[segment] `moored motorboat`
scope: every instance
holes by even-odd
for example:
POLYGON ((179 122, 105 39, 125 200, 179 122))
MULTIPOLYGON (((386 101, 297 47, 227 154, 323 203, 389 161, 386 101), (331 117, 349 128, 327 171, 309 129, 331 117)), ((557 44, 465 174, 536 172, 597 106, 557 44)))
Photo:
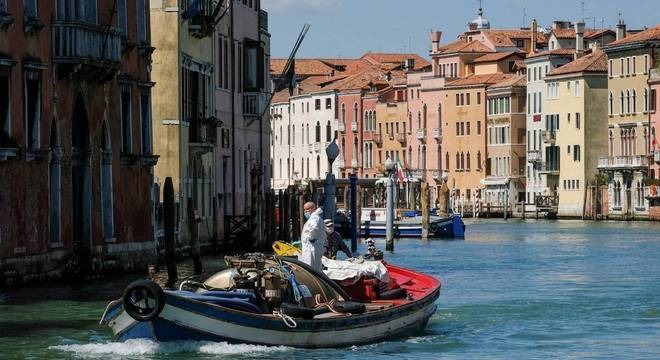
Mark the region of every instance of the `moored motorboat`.
MULTIPOLYGON (((465 234, 465 225, 459 214, 450 214, 445 217, 441 217, 434 215, 430 216, 429 222, 428 237, 433 238, 462 238, 465 234)), ((375 209, 363 209, 361 222, 360 233, 362 237, 386 237, 386 229, 385 209, 375 209)), ((422 224, 422 217, 415 212, 410 216, 406 216, 394 221, 394 233, 396 237, 407 238, 421 238, 423 229, 422 224)))
POLYGON ((312 348, 337 347, 374 342, 403 335, 423 329, 436 308, 435 300, 439 297, 441 282, 431 276, 381 262, 372 262, 367 265, 384 267, 389 280, 385 283, 375 278, 357 278, 350 281, 336 282, 294 259, 252 254, 248 256, 228 259, 229 268, 213 276, 203 283, 186 283, 177 291, 164 290, 149 280, 135 282, 126 288, 122 298, 109 303, 100 323, 109 325, 119 340, 145 338, 159 341, 204 340, 312 348))

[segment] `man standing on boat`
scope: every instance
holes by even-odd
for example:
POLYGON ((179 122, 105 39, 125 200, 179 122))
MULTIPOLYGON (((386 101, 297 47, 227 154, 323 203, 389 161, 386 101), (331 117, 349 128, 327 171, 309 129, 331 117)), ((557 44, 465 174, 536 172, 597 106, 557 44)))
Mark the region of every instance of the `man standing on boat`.
POLYGON ((317 208, 315 202, 308 202, 304 204, 304 216, 306 220, 303 229, 301 237, 302 248, 299 260, 309 265, 313 268, 319 271, 323 270, 322 261, 322 257, 327 236, 323 218, 323 209, 317 208))
POLYGON ((343 240, 341 235, 336 231, 335 231, 333 222, 329 219, 325 219, 325 223, 327 238, 325 245, 324 256, 330 259, 336 259, 337 254, 340 250, 346 254, 348 258, 352 258, 352 254, 343 240))

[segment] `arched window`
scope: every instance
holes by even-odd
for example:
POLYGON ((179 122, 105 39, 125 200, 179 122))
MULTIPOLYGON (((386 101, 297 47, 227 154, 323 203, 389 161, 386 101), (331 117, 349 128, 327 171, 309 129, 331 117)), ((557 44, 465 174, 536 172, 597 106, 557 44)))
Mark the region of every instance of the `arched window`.
POLYGON ((377 119, 376 121, 377 112, 374 110, 372 113, 372 128, 371 126, 372 131, 375 131, 376 127, 376 125, 377 119))
POLYGON ((648 112, 649 110, 649 104, 648 93, 648 89, 645 88, 643 94, 644 108, 643 106, 644 112, 648 112))
POLYGON ((422 161, 421 159, 422 165, 422 169, 426 170, 427 166, 426 159, 427 152, 426 154, 426 148, 425 144, 422 148, 422 154, 421 152, 422 161))
POLYGON ((622 89, 620 92, 620 114, 625 114, 624 101, 624 93, 622 89))
POLYGON ((448 170, 450 169, 450 165, 449 154, 448 151, 445 155, 445 169, 448 170))
POLYGON ((631 111, 631 106, 630 101, 631 97, 630 90, 627 90, 626 93, 626 112, 628 115, 631 111))
POLYGON ((461 170, 465 170, 465 158, 464 153, 461 152, 460 157, 460 168, 461 170))
POLYGON ((295 125, 296 124, 292 125, 292 129, 291 133, 292 133, 291 145, 295 145, 295 140, 296 136, 295 131, 295 125))
POLYGON ((609 93, 609 110, 608 114, 611 115, 613 114, 613 95, 611 91, 609 93))
POLYGON ((317 155, 316 163, 317 171, 317 176, 316 174, 317 179, 320 179, 321 177, 321 164, 320 157, 321 156, 317 155))
POLYGON ((342 103, 341 108, 341 119, 343 124, 345 125, 346 123, 346 107, 345 103, 342 103))
POLYGON ((455 168, 458 170, 460 170, 460 155, 457 151, 456 156, 456 163, 455 168))
POLYGON ((467 170, 470 170, 471 168, 471 159, 469 151, 466 156, 467 164, 467 170))
POLYGON ((418 119, 418 129, 422 127, 421 122, 421 113, 419 110, 417 115, 418 119))
POLYGON ((113 200, 112 171, 112 145, 110 137, 110 128, 107 120, 104 120, 102 127, 102 147, 101 151, 102 155, 101 166, 101 199, 102 203, 103 231, 104 239, 111 239, 115 237, 114 230, 113 200))
POLYGON ((426 129, 427 127, 427 106, 425 103, 423 106, 423 128, 426 129))
POLYGON ((353 110, 353 122, 357 124, 358 120, 358 104, 356 103, 354 103, 353 110))
POLYGON ((49 165, 49 180, 50 190, 49 217, 50 243, 54 244, 62 242, 61 237, 61 172, 62 150, 59 131, 56 120, 54 118, 51 126, 50 143, 51 158, 49 165))
POLYGON ((629 153, 631 155, 636 155, 636 145, 635 147, 636 141, 636 132, 635 128, 633 128, 630 140, 630 147, 631 149, 629 153))
POLYGON ((609 156, 613 156, 613 131, 611 130, 609 130, 609 156))
MULTIPOLYGON (((346 138, 342 137, 341 142, 341 149, 342 155, 341 153, 342 160, 344 160, 345 162, 346 156, 346 144, 345 139, 346 138)), ((347 166, 347 164, 344 165, 347 166)))
POLYGON ((321 129, 320 122, 317 121, 316 127, 315 130, 315 140, 317 143, 321 141, 321 129))
POLYGON ((327 142, 331 142, 332 140, 332 130, 330 121, 327 121, 326 128, 326 140, 327 142))
POLYGON ((311 143, 309 131, 309 124, 306 124, 306 144, 310 144, 311 143))
POLYGON ((632 96, 632 112, 635 113, 636 113, 636 91, 637 90, 633 89, 632 96))
POLYGON ((280 130, 279 138, 280 136, 280 145, 283 145, 283 128, 281 125, 279 130, 280 130))
POLYGON ((481 170, 481 165, 482 161, 481 159, 481 155, 480 151, 478 151, 477 156, 477 169, 480 170, 481 170))
POLYGON ((369 131, 370 129, 370 111, 365 111, 364 114, 364 121, 363 119, 364 127, 364 131, 369 131))

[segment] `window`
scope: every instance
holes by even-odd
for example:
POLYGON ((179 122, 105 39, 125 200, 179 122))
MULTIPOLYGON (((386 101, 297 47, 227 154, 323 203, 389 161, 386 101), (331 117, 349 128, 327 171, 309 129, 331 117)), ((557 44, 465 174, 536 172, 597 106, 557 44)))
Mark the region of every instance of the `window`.
POLYGON ((624 114, 625 113, 624 100, 624 93, 622 89, 620 92, 620 114, 624 114))
MULTIPOLYGON (((252 41, 244 43, 243 60, 243 90, 250 92, 255 92, 264 88, 264 54, 263 49, 258 42, 252 41)), ((309 112, 309 108, 307 108, 307 112, 309 112)))
POLYGON ((655 111, 656 109, 656 89, 652 89, 649 103, 649 110, 651 111, 655 111))
POLYGON ((460 134, 461 136, 465 135, 465 124, 466 123, 462 122, 460 124, 460 134))
POLYGON ((637 59, 636 56, 633 56, 632 59, 632 73, 634 74, 638 73, 636 71, 636 63, 637 59))
POLYGON ((644 107, 644 112, 648 112, 649 110, 649 102, 648 93, 648 89, 645 88, 644 91, 643 95, 644 107))
POLYGON ((608 71, 610 78, 613 74, 613 60, 609 60, 608 71))
POLYGON ((613 95, 611 91, 609 93, 609 115, 613 115, 613 95))
POLYGON ((460 106, 460 95, 458 94, 456 94, 456 106, 460 106))
POLYGON ((470 103, 470 93, 467 93, 466 96, 466 105, 468 105, 469 107, 470 103))
POLYGON ((24 75, 24 113, 25 135, 25 140, 26 148, 30 150, 35 150, 40 148, 41 97, 41 71, 26 71, 24 75))
POLYGON ((479 92, 477 92, 477 105, 480 105, 481 103, 481 93, 479 92))
POLYGON ((140 95, 140 108, 141 134, 142 154, 146 155, 150 155, 152 152, 152 143, 151 136, 152 138, 151 125, 151 110, 150 97, 148 92, 140 95))
MULTIPOLYGON (((122 154, 130 154, 132 151, 132 131, 131 108, 131 90, 129 85, 123 85, 121 91, 121 121, 122 137, 121 150, 122 154)), ((282 136, 280 128, 280 137, 282 136)))
POLYGON ((648 72, 649 68, 649 55, 644 55, 644 69, 643 67, 644 72, 642 73, 646 74, 648 72))
POLYGON ((37 18, 38 14, 38 1, 36 0, 24 0, 24 13, 27 18, 37 18))
POLYGON ((626 59, 626 74, 629 75, 631 74, 630 58, 628 56, 626 59))
POLYGON ((9 70, 2 67, 0 67, 0 137, 9 137, 11 134, 10 124, 11 124, 10 110, 11 98, 10 75, 9 70))
POLYGON ((145 0, 136 0, 137 12, 137 36, 138 42, 142 45, 147 44, 147 11, 146 4, 145 0))
POLYGON ((575 81, 574 88, 575 92, 575 96, 578 97, 580 96, 579 81, 575 81))
POLYGON ((463 106, 465 105, 465 94, 461 93, 460 96, 460 105, 463 106))
POLYGON ((581 121, 581 114, 579 113, 575 113, 575 127, 576 129, 580 129, 581 125, 580 123, 581 121))
POLYGON ((634 88, 632 94, 632 100, 631 98, 632 104, 632 113, 636 113, 636 91, 634 88))
POLYGON ((580 149, 580 145, 574 145, 573 151, 573 155, 574 161, 580 161, 581 159, 580 149))
POLYGON ((472 123, 468 122, 466 124, 466 129, 467 135, 470 135, 470 124, 472 123))
POLYGON ((128 34, 128 21, 127 0, 117 0, 117 26, 120 32, 125 39, 128 34))
MULTIPOLYGON (((346 105, 343 103, 342 102, 341 109, 341 115, 342 123, 346 124, 346 105)), ((295 112, 295 106, 294 108, 294 114, 295 112)))
POLYGON ((325 109, 332 109, 332 100, 331 98, 327 98, 325 102, 325 109))
POLYGON ((481 135, 481 121, 477 121, 477 135, 481 135))
POLYGON ((0 13, 6 13, 7 11, 7 0, 0 0, 0 13))
POLYGON ((357 124, 358 120, 358 107, 357 103, 354 103, 353 110, 353 123, 357 124))
POLYGON ((321 100, 319 99, 315 99, 315 110, 321 110, 321 100))

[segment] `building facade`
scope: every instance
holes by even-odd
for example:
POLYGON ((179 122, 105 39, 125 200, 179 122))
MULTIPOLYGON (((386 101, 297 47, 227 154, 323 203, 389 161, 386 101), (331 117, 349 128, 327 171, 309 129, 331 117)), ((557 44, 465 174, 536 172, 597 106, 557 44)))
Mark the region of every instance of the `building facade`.
POLYGON ((79 2, 61 0, 49 1, 2 2, 0 32, 0 170, 0 282, 16 283, 51 279, 67 275, 84 276, 112 271, 127 271, 146 268, 155 256, 152 197, 153 167, 157 161, 152 148, 150 67, 152 47, 150 42, 149 1, 115 1, 79 2))
POLYGON ((609 92, 607 96, 609 125, 608 144, 608 156, 603 156, 599 161, 598 169, 610 175, 609 214, 610 218, 643 218, 648 216, 647 181, 649 173, 651 140, 649 72, 654 66, 659 54, 656 46, 660 43, 660 28, 656 27, 624 38, 625 25, 621 22, 618 26, 617 40, 603 48, 609 57, 608 70, 608 86, 609 92))

